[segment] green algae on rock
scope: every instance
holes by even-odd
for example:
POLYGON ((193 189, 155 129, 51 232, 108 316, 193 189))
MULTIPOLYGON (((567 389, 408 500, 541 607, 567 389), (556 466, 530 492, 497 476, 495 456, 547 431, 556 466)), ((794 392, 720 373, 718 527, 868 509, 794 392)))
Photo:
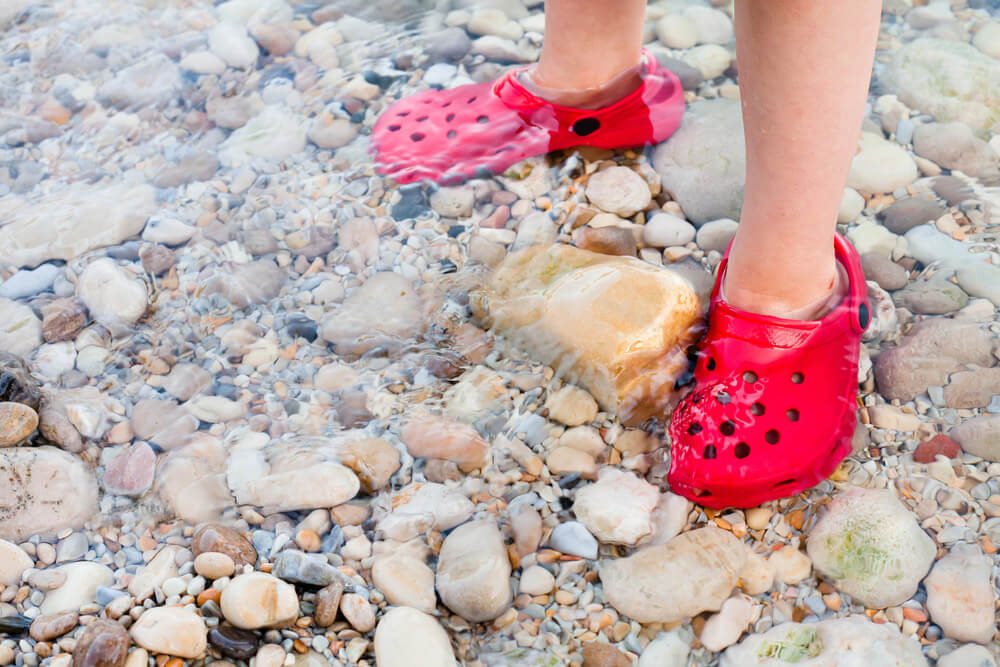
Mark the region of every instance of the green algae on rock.
POLYGON ((624 421, 633 423, 668 412, 677 398, 673 383, 688 366, 684 351, 696 334, 701 312, 699 300, 689 281, 675 273, 628 257, 602 255, 564 245, 530 247, 511 255, 497 268, 485 289, 472 295, 471 305, 478 318, 527 350, 536 361, 552 365, 561 373, 586 387, 604 410, 617 412, 624 421))
POLYGON ((837 588, 870 608, 881 608, 901 604, 914 594, 920 581, 930 568, 936 553, 934 541, 922 530, 915 517, 899 500, 892 491, 854 488, 832 500, 829 511, 812 530, 807 540, 807 551, 817 570, 833 579, 837 588))

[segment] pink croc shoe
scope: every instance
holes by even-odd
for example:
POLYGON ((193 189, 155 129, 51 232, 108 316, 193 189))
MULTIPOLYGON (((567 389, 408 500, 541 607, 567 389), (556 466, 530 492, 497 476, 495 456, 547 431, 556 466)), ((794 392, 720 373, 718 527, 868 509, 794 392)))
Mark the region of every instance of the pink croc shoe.
POLYGON ((866 284, 856 250, 838 234, 835 242, 837 258, 850 280, 846 297, 829 313, 818 321, 789 320, 737 310, 718 296, 728 260, 722 260, 710 304, 708 329, 698 348, 693 391, 684 398, 673 414, 669 428, 672 459, 668 477, 671 490, 705 506, 715 508, 756 506, 766 501, 797 494, 827 477, 850 451, 856 420, 857 379, 860 341, 870 318, 866 284))
POLYGON ((525 158, 575 146, 584 145, 608 149, 657 143, 669 137, 679 126, 685 106, 682 87, 676 75, 660 67, 653 56, 644 52, 644 71, 642 84, 637 89, 614 104, 595 111, 555 105, 527 91, 518 79, 524 68, 514 70, 492 82, 462 86, 448 90, 428 90, 396 102, 382 113, 372 131, 371 142, 379 172, 404 183, 425 179, 445 183, 455 182, 487 173, 499 173, 525 158))

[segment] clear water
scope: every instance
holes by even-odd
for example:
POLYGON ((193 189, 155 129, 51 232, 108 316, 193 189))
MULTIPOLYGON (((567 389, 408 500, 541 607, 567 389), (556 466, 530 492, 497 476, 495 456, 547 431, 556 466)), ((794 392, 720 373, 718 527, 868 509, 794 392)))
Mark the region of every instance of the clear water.
MULTIPOLYGON (((216 4, 192 0, 14 1, 0 39, 0 231, 19 228, 18 237, 0 248, 0 293, 41 315, 54 301, 79 295, 78 280, 92 260, 107 256, 132 273, 149 296, 147 309, 132 322, 118 319, 126 295, 110 294, 107 317, 92 317, 70 343, 35 345, 21 352, 47 392, 69 392, 72 428, 83 433, 79 455, 103 475, 122 443, 148 441, 157 458, 153 487, 130 495, 101 488, 99 512, 88 535, 138 535, 164 521, 178 537, 200 521, 219 519, 264 532, 288 533, 314 509, 295 502, 279 513, 234 500, 231 490, 271 466, 298 462, 343 436, 383 437, 400 450, 399 430, 406 419, 429 411, 457 415, 489 439, 517 434, 542 457, 564 428, 546 419, 545 400, 565 374, 473 325, 468 294, 484 282, 486 270, 471 259, 473 240, 489 223, 492 259, 505 255, 528 212, 543 211, 555 222, 552 241, 569 242, 586 203, 581 180, 612 161, 654 176, 653 151, 566 150, 463 185, 473 210, 450 216, 432 207, 433 185, 397 183, 377 175, 367 138, 379 114, 396 99, 430 87, 489 81, 515 63, 471 52, 454 62, 443 56, 442 28, 478 8, 477 3, 242 0, 216 4), (366 293, 370 302, 343 305, 374 273, 393 270, 417 287, 418 302, 401 301, 393 285, 366 293), (165 388, 164 373, 181 363, 199 367, 191 394, 165 388), (220 15, 252 28, 257 44, 237 32, 211 36, 220 15), (141 401, 160 400, 143 426, 136 432, 134 407, 141 401), (297 38, 332 27, 336 30, 306 46, 297 38), (199 396, 229 399, 224 405, 198 404, 199 396), (333 346, 322 338, 328 325, 337 331, 333 346), (226 52, 235 67, 210 52, 226 52), (505 205, 510 218, 495 223, 505 205)), ((945 545, 954 539, 1000 541, 1000 466, 969 455, 956 465, 958 479, 911 464, 911 453, 928 435, 1000 410, 1000 383, 975 390, 986 398, 957 408, 937 386, 902 404, 922 425, 895 432, 890 416, 873 419, 867 408, 886 402, 870 372, 861 377, 863 443, 833 479, 775 509, 811 517, 835 488, 896 485, 933 504, 923 523, 945 545)), ((995 172, 934 186, 922 175, 913 194, 932 193, 952 217, 935 226, 976 253, 955 261, 934 237, 893 254, 910 268, 909 284, 986 264, 997 270, 1000 227, 995 172)), ((545 489, 536 503, 553 523, 572 519, 572 494, 588 482, 576 473, 541 482, 521 477, 516 463, 482 479, 402 454, 402 469, 376 494, 358 496, 364 507, 386 502, 386 493, 425 479, 453 480, 469 497, 487 493, 504 502, 545 489)), ((893 112, 886 73, 896 52, 918 38, 936 37, 961 42, 998 8, 955 2, 950 17, 885 14, 867 129, 882 132, 893 112)), ((556 664, 582 628, 561 618, 543 622, 540 637, 511 637, 523 619, 503 630, 447 623, 461 660, 490 664, 556 664)), ((996 341, 999 329, 989 271, 956 279, 979 300, 946 311, 915 296, 898 315, 889 301, 874 309, 881 334, 866 346, 869 358, 894 348, 916 320, 963 317, 996 341)), ((669 253, 644 248, 639 257, 680 271, 704 296, 720 254, 692 244, 669 253)), ((732 97, 734 80, 725 73, 688 91, 688 101, 732 97)), ((932 112, 911 104, 912 114, 886 134, 910 151, 913 126, 932 120, 932 112)), ((832 614, 770 603, 766 596, 759 631, 782 619, 832 614)), ((891 202, 912 194, 901 188, 866 202, 866 211, 841 229, 849 232, 891 202)), ((669 454, 663 448, 641 463, 652 483, 662 484, 669 454)), ((493 2, 533 28, 541 4, 493 2)), ((622 647, 636 652, 657 632, 632 625, 622 647)), ((525 60, 536 53, 542 36, 529 28, 515 46, 525 60)), ((651 8, 648 35, 655 50, 655 19, 686 4, 666 1, 651 8)), ((953 647, 933 628, 922 632, 931 655, 953 647)), ((999 124, 980 132, 983 151, 1000 152, 999 124)), ((998 114, 997 79, 981 82, 988 110, 998 114)), ((321 535, 324 550, 339 551, 344 535, 334 527, 321 535)), ((599 414, 598 425, 606 435, 623 430, 613 415, 599 414)), ((798 532, 775 520, 765 538, 774 541, 798 532)), ((681 208, 662 192, 650 207, 680 214, 681 208)), ((137 564, 108 554, 117 572, 133 574, 137 564)), ((697 648, 693 662, 716 665, 719 657, 697 648)), ((705 524, 711 517, 696 508, 687 527, 705 524)), ((809 579, 799 595, 814 595, 820 579, 809 579)), ((600 462, 620 463, 609 447, 600 462)), ((647 422, 650 431, 660 436, 664 424, 647 422)))

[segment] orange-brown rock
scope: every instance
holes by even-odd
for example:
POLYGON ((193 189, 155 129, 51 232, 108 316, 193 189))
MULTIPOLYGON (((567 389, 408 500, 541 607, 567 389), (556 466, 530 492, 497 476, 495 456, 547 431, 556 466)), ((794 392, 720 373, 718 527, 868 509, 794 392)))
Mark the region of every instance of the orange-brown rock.
POLYGON ((604 410, 616 411, 623 420, 634 424, 654 414, 664 414, 677 402, 674 381, 688 366, 684 351, 697 334, 701 311, 698 297, 687 278, 633 258, 602 255, 564 245, 530 247, 511 255, 497 268, 485 289, 473 294, 471 305, 478 318, 524 348, 537 361, 551 365, 588 389, 604 410))

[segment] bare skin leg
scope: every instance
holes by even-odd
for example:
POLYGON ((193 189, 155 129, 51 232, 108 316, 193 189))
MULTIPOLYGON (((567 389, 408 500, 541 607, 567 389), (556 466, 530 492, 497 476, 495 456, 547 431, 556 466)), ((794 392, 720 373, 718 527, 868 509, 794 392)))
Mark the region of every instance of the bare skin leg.
MULTIPOLYGON (((540 86, 551 89, 574 91, 598 88, 639 63, 641 58, 642 36, 646 1, 642 0, 547 0, 545 8, 546 28, 540 60, 532 75, 532 80, 540 86)), ((614 83, 622 90, 602 91, 603 95, 610 95, 612 100, 626 95, 638 85, 638 74, 635 79, 614 83)))
POLYGON ((735 4, 739 78, 747 151, 746 189, 740 224, 730 256, 724 289, 727 302, 741 309, 780 316, 823 299, 833 289, 836 273, 833 244, 837 213, 862 122, 878 30, 881 7, 880 0, 738 0, 735 4))

